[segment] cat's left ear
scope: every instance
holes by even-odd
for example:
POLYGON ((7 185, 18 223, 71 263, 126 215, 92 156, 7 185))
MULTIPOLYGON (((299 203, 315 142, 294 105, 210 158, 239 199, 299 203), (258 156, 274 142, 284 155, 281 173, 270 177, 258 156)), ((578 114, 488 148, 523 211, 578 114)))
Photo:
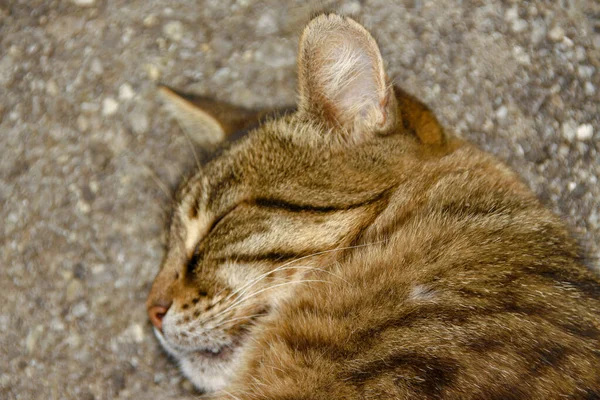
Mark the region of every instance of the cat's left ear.
POLYGON ((184 94, 165 86, 160 86, 158 92, 167 109, 187 135, 198 145, 204 146, 217 144, 239 133, 255 127, 267 116, 275 112, 271 110, 254 110, 215 100, 208 97, 184 94))
POLYGON ((323 14, 310 21, 303 33, 300 42, 298 59, 299 67, 299 90, 300 96, 299 111, 317 116, 346 135, 345 140, 351 142, 361 142, 373 135, 387 133, 396 123, 397 104, 393 89, 388 82, 379 48, 370 33, 362 26, 352 19, 333 14, 323 14))

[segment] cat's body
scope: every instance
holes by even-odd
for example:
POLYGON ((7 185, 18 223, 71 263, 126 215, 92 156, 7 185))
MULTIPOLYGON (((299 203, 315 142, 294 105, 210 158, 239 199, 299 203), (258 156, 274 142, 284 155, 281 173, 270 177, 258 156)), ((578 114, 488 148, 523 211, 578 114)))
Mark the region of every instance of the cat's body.
MULTIPOLYGON (((148 300, 149 313, 162 345, 180 361, 184 373, 200 388, 227 399, 375 399, 384 398, 505 399, 600 398, 600 279, 580 262, 580 251, 558 218, 543 208, 517 176, 492 157, 460 141, 448 139, 431 113, 413 98, 388 86, 377 47, 367 32, 354 21, 333 15, 322 15, 311 22, 303 34, 300 49, 300 103, 298 112, 266 122, 219 155, 183 184, 177 198, 166 259, 148 300)), ((218 130, 210 112, 194 118, 205 118, 218 130)), ((224 127, 215 137, 226 136, 224 127)))

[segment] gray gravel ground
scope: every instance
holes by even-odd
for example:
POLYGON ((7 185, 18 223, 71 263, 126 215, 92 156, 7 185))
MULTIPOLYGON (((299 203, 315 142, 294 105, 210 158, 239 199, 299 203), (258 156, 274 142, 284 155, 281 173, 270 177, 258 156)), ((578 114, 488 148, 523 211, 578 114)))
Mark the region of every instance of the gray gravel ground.
POLYGON ((454 0, 372 0, 341 2, 222 0, 207 1, 109 0, 0 0, 0 244, 0 399, 39 399, 183 398, 194 396, 193 389, 156 345, 144 312, 144 300, 164 252, 164 232, 170 193, 183 172, 194 163, 189 143, 155 98, 156 82, 250 106, 269 106, 293 103, 295 95, 295 54, 298 34, 313 10, 324 5, 358 15, 378 39, 394 80, 432 106, 447 127, 499 156, 516 169, 549 207, 561 214, 597 258, 600 240, 600 3, 593 0, 533 1, 454 0))

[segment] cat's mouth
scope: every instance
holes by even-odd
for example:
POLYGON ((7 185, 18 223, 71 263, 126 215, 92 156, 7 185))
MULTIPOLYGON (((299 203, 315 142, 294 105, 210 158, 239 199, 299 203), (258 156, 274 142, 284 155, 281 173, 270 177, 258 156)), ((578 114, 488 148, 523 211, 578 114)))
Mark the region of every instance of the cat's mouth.
POLYGON ((170 354, 176 358, 187 355, 192 355, 206 360, 217 361, 227 361, 233 358, 234 354, 244 343, 247 335, 247 331, 243 331, 234 336, 225 344, 221 344, 213 346, 183 346, 170 342, 161 331, 155 328, 154 331, 155 335, 165 350, 170 354))
POLYGON ((207 359, 213 360, 226 361, 232 357, 236 349, 240 347, 242 343, 234 343, 229 345, 218 348, 205 349, 193 350, 192 353, 207 359))
POLYGON ((265 307, 260 309, 252 315, 246 317, 244 323, 220 332, 208 332, 194 340, 189 340, 187 332, 175 332, 170 334, 166 334, 161 330, 154 328, 155 335, 164 349, 170 354, 178 359, 191 356, 197 360, 204 360, 210 363, 218 363, 231 361, 239 350, 246 343, 251 330, 260 318, 266 316, 269 312, 269 308, 265 307), (179 340, 182 336, 188 338, 183 342, 179 340), (221 336, 220 340, 215 338, 221 336), (210 339, 211 336, 216 339, 210 339))

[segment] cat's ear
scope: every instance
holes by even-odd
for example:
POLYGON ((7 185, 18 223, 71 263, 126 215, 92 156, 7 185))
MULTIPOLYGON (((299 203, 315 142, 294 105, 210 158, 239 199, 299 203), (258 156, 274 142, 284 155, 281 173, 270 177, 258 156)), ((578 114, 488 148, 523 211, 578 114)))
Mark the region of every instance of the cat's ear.
POLYGON ((300 40, 298 60, 299 68, 299 111, 318 116, 347 134, 350 142, 359 142, 374 134, 384 133, 396 124, 396 101, 393 89, 388 83, 379 49, 371 34, 362 26, 352 19, 332 14, 323 14, 311 20, 305 29, 300 40))
POLYGON ((233 135, 256 126, 270 111, 249 109, 201 96, 183 94, 165 86, 160 86, 159 94, 167 109, 176 120, 180 126, 189 137, 199 145, 211 145, 219 143, 233 135))

